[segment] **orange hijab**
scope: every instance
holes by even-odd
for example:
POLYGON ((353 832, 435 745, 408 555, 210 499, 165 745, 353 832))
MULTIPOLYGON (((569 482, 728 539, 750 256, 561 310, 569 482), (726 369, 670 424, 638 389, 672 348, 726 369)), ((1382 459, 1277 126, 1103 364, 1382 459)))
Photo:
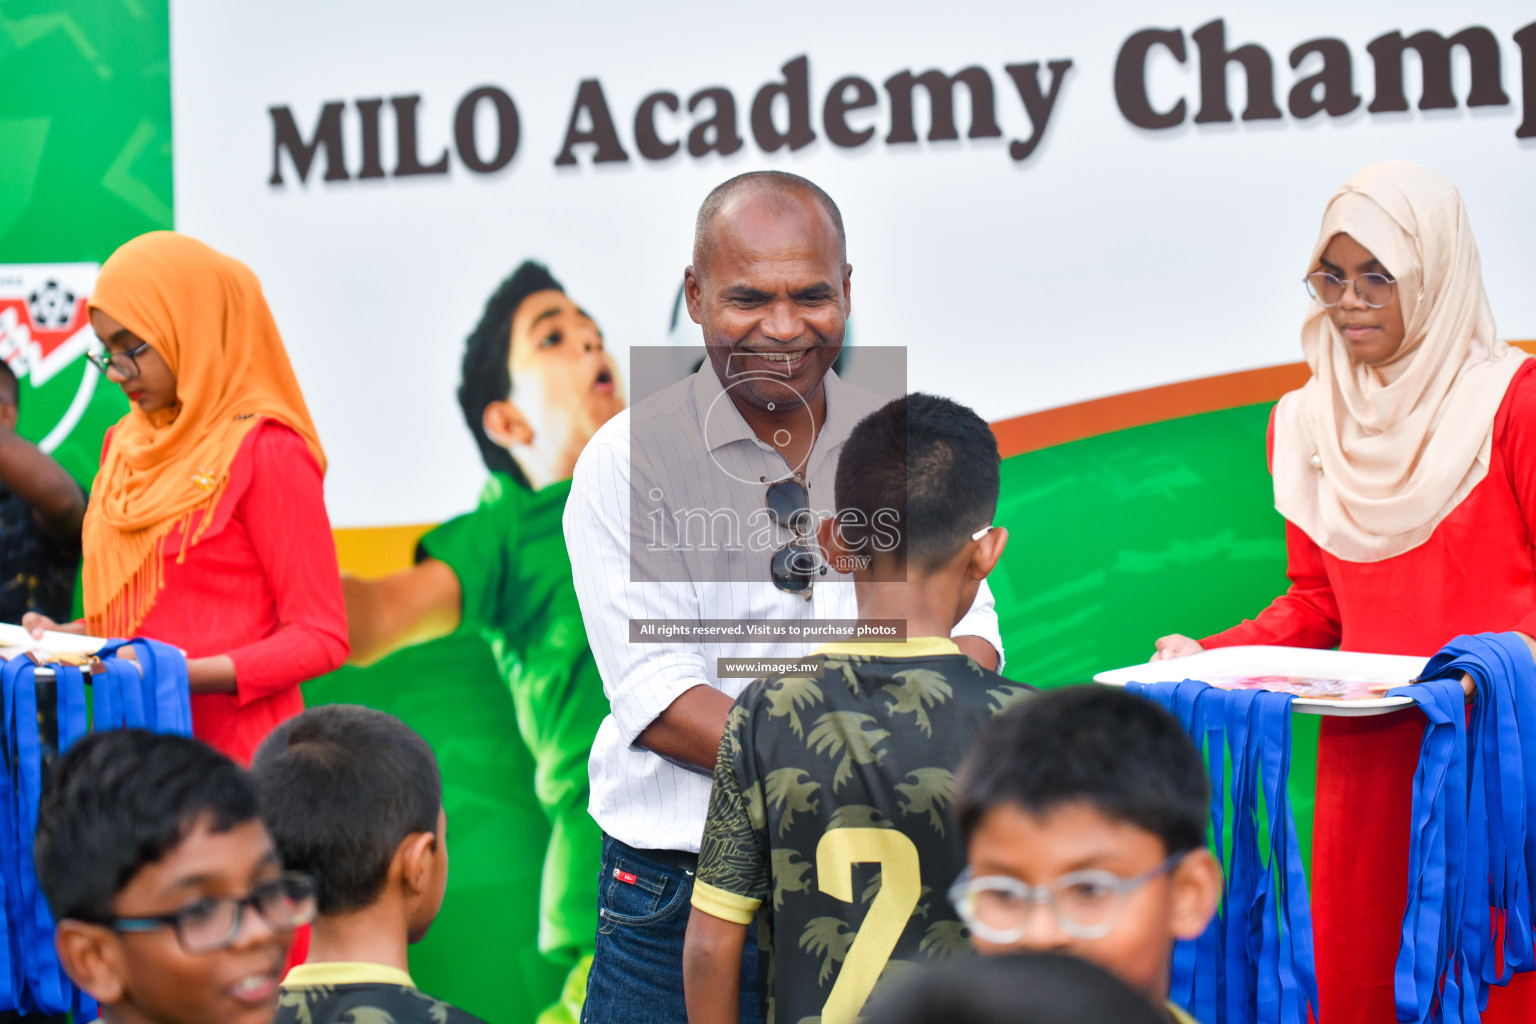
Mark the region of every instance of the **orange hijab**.
POLYGON ((87 626, 96 636, 129 637, 149 612, 163 583, 161 568, 165 542, 172 533, 182 532, 181 560, 209 523, 228 482, 232 464, 246 435, 266 417, 284 423, 302 436, 324 471, 326 458, 258 280, 245 265, 183 234, 163 231, 142 235, 121 246, 102 267, 89 304, 120 322, 164 359, 177 378, 177 405, 148 415, 134 408, 117 424, 95 483, 83 525, 85 614, 87 626))

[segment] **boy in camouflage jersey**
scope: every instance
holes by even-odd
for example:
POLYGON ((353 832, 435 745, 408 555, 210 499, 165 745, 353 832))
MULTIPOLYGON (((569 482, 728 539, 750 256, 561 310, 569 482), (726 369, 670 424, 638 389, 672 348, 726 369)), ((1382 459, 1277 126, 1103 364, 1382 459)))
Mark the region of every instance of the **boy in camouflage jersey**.
POLYGON ((965 656, 947 637, 1004 550, 1007 531, 991 525, 999 490, 999 457, 992 431, 974 412, 945 399, 916 394, 891 402, 861 422, 848 438, 836 477, 837 518, 823 522, 817 538, 824 557, 854 576, 861 621, 905 619, 907 640, 899 643, 834 643, 822 647, 823 673, 754 681, 732 708, 719 752, 685 948, 685 985, 690 1024, 725 1024, 739 1019, 739 957, 754 917, 765 956, 764 1021, 842 1023, 855 1021, 880 980, 970 949, 945 894, 964 866, 964 851, 948 811, 954 772, 982 726, 1029 688, 1008 682, 965 656))

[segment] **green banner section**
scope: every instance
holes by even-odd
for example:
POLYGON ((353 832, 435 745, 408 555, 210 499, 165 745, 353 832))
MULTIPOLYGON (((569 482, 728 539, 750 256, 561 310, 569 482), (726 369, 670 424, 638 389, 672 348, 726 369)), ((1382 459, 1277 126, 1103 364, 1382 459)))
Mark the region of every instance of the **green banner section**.
MULTIPOLYGON (((168 12, 166 3, 140 0, 61 4, 39 0, 9 0, 0 11, 0 171, 0 264, 98 263, 123 242, 143 232, 172 227, 172 156, 168 12)), ((51 453, 85 486, 93 479, 104 430, 127 411, 127 402, 115 386, 86 382, 88 402, 73 428, 51 453)), ((23 378, 19 430, 28 440, 43 441, 81 393, 86 364, 82 357, 38 387, 23 378)))
MULTIPOLYGON (((1275 510, 1265 456, 1269 403, 1158 423, 1066 444, 1005 460, 998 522, 1010 530, 1009 547, 990 581, 997 603, 1007 655, 1006 676, 1046 687, 1088 681, 1095 672, 1147 660, 1157 637, 1176 632, 1199 638, 1257 613, 1286 588, 1283 520, 1275 510)), ((1293 721, 1292 799, 1304 857, 1309 865, 1318 717, 1298 714, 1293 721)))

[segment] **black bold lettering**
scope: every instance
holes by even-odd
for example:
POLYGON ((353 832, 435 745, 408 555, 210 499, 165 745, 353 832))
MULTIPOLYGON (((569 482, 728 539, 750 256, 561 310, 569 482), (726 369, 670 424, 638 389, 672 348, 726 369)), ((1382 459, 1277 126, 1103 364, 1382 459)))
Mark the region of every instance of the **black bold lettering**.
POLYGON ((790 61, 780 68, 786 79, 781 83, 770 83, 761 88, 754 98, 751 114, 752 131, 759 146, 764 152, 774 152, 787 144, 793 152, 815 141, 816 135, 809 121, 808 60, 804 55, 790 61), (786 97, 788 112, 788 123, 785 131, 779 131, 773 120, 773 101, 780 96, 786 97))
POLYGON ((1366 46, 1375 61, 1375 97, 1368 108, 1370 112, 1397 112, 1409 110, 1403 80, 1403 52, 1409 48, 1416 50, 1420 58, 1423 88, 1418 108, 1422 110, 1455 108, 1457 104, 1451 77, 1451 48, 1463 46, 1471 61, 1471 83, 1467 100, 1467 106, 1496 106, 1510 103, 1501 86, 1501 57, 1497 40, 1486 27, 1472 26, 1447 38, 1434 31, 1422 31, 1405 39, 1400 32, 1386 33, 1366 46))
POLYGON ((874 136, 874 127, 869 127, 856 131, 848 126, 846 116, 850 111, 872 107, 877 104, 877 94, 872 84, 861 77, 851 76, 839 80, 829 90, 823 107, 823 124, 828 139, 835 145, 845 148, 854 148, 867 142, 874 136), (852 96, 847 95, 851 88, 852 96))
POLYGON ((370 179, 383 178, 385 174, 382 164, 380 136, 380 111, 384 100, 375 98, 355 101, 355 105, 359 114, 361 123, 361 141, 363 156, 362 166, 357 175, 357 179, 370 179))
POLYGON ((688 152, 695 157, 701 157, 711 152, 716 152, 723 156, 729 156, 742 148, 743 142, 736 128, 736 109, 733 95, 728 89, 717 87, 701 90, 688 100, 688 111, 692 113, 707 100, 712 104, 714 112, 710 118, 695 123, 688 140, 688 152))
POLYGON ((1242 117, 1244 121, 1281 118, 1281 110, 1275 105, 1272 61, 1267 51, 1257 44, 1246 44, 1229 51, 1226 47, 1224 19, 1217 18, 1191 33, 1199 49, 1201 90, 1201 108, 1194 119, 1195 123, 1231 122, 1234 118, 1227 101, 1226 71, 1229 64, 1235 62, 1242 66, 1246 77, 1247 103, 1242 117))
POLYGON ((1171 128, 1183 123, 1187 105, 1182 97, 1167 113, 1153 110, 1146 88, 1146 65, 1152 46, 1159 45, 1165 47, 1180 64, 1184 63, 1186 56, 1184 36, 1180 29, 1144 29, 1133 34, 1123 43, 1116 60, 1114 86, 1117 104, 1123 116, 1134 126, 1151 130, 1171 128))
POLYGON ((422 98, 418 95, 391 97, 391 103, 395 110, 397 137, 397 165, 394 176, 435 175, 448 173, 448 152, 446 146, 433 164, 425 164, 420 160, 417 133, 417 109, 422 98))
POLYGON ((1516 138, 1527 138, 1536 137, 1536 22, 1515 32, 1514 39, 1521 48, 1522 60, 1522 85, 1523 119, 1516 131, 1516 138))
POLYGON ((1023 161, 1034 151, 1043 137, 1055 105, 1064 75, 1072 65, 1072 60, 1049 61, 1048 67, 1051 77, 1049 89, 1042 92, 1038 78, 1039 62, 1014 65, 1006 65, 1005 69, 1013 81, 1031 122, 1031 134, 1026 140, 1014 140, 1010 146, 1010 157, 1016 161, 1023 161))
POLYGON ((513 159, 519 143, 520 131, 519 117, 513 99, 502 89, 492 86, 482 86, 468 93, 461 101, 455 113, 455 145, 461 161, 472 171, 483 174, 495 172, 506 166, 513 159), (475 112, 481 100, 490 100, 496 113, 498 126, 498 141, 495 153, 488 161, 480 157, 475 134, 475 112))
POLYGON ((600 82, 596 78, 581 81, 569 121, 564 146, 553 162, 558 166, 573 165, 577 162, 572 150, 575 145, 590 143, 597 146, 592 163, 628 161, 629 157, 619 141, 600 82), (577 127, 585 110, 591 125, 590 129, 582 130, 577 127))
POLYGON ((1333 117, 1343 116, 1355 110, 1361 102, 1361 97, 1352 90, 1352 58, 1348 47, 1341 39, 1323 38, 1301 43, 1290 53, 1289 60, 1292 68, 1297 70, 1307 57, 1315 53, 1322 57, 1322 69, 1315 74, 1298 80, 1291 90, 1288 101, 1289 112, 1296 118, 1307 118, 1323 110, 1333 117))
POLYGON ((671 92, 657 92, 649 95, 642 100, 636 112, 634 130, 637 148, 643 158, 650 160, 662 160, 676 153, 681 146, 677 141, 667 142, 660 139, 655 126, 655 107, 662 104, 675 113, 679 108, 679 98, 671 92))
POLYGON ((927 137, 929 141, 954 140, 959 138, 954 118, 954 91, 956 84, 962 82, 967 86, 971 107, 971 123, 967 138, 987 138, 1001 136, 1001 131, 996 121, 994 91, 990 75, 980 66, 971 66, 951 76, 933 69, 915 77, 908 71, 899 72, 884 83, 891 100, 891 130, 885 141, 892 144, 917 142, 913 114, 912 96, 915 85, 922 85, 928 93, 931 112, 931 123, 927 137))
POLYGON ((275 106, 268 109, 273 125, 273 166, 269 184, 276 185, 283 184, 280 162, 282 150, 287 150, 301 183, 305 181, 318 150, 324 148, 326 160, 326 172, 322 179, 328 181, 347 180, 349 176, 345 167, 341 119, 344 105, 343 101, 330 101, 323 105, 311 141, 305 143, 288 106, 275 106))

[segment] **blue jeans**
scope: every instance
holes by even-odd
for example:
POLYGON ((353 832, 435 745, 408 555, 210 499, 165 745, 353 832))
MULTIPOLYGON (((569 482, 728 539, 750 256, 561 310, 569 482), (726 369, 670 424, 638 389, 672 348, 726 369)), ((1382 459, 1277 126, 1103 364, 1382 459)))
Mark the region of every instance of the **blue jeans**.
MULTIPOLYGON (((599 924, 581 1024, 687 1024, 682 963, 685 934, 691 910, 694 873, 664 863, 605 835, 599 893, 599 924)), ((750 926, 743 954, 740 989, 742 1024, 761 1024, 761 1010, 758 980, 758 952, 755 927, 750 926)))

